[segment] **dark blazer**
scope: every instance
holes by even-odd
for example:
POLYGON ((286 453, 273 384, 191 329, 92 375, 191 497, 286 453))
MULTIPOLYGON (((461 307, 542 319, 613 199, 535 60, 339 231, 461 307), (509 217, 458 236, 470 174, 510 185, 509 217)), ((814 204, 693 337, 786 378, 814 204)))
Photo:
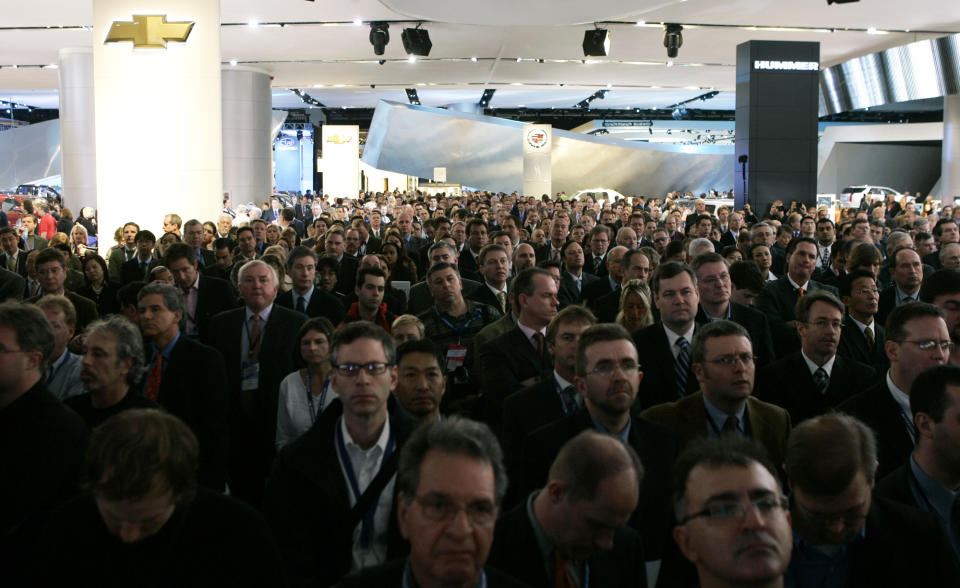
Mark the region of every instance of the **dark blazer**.
POLYGON ((616 288, 611 286, 609 276, 604 276, 598 280, 593 282, 584 288, 583 290, 581 299, 588 302, 592 309, 595 302, 605 295, 619 288, 619 284, 616 288))
MULTIPOLYGON (((749 435, 765 447, 773 463, 779 464, 783 463, 786 449, 786 444, 791 428, 791 422, 789 414, 784 409, 748 396, 745 418, 749 435)), ((643 412, 642 417, 661 424, 674 431, 679 439, 681 449, 695 439, 707 436, 708 432, 707 414, 701 391, 677 401, 653 407, 643 412)))
POLYGON ((366 254, 375 254, 380 252, 381 246, 381 240, 369 233, 367 241, 362 245, 365 245, 364 252, 366 254))
POLYGON ((584 248, 585 261, 583 270, 599 277, 605 277, 609 274, 607 266, 607 253, 605 253, 600 260, 599 264, 595 262, 593 253, 589 251, 587 247, 584 248))
POLYGON ((259 389, 253 392, 241 392, 241 337, 245 336, 243 327, 246 319, 246 307, 235 308, 218 314, 211 319, 206 343, 216 348, 224 359, 230 407, 230 482, 232 494, 257 506, 262 496, 263 484, 274 456, 279 386, 284 377, 296 369, 296 333, 307 319, 305 315, 275 304, 263 329, 260 358, 259 389))
POLYGON ((922 263, 930 266, 934 268, 934 270, 940 269, 942 267, 940 262, 939 253, 939 249, 930 253, 929 253, 922 258, 922 263))
POLYGON ((879 464, 876 474, 876 479, 880 479, 907 461, 914 447, 914 443, 909 434, 906 422, 886 383, 885 378, 879 383, 852 397, 838 406, 838 410, 861 420, 873 430, 877 437, 877 449, 879 464))
MULTIPOLYGON (((411 286, 408 298, 407 312, 411 314, 418 315, 433 306, 434 302, 425 280, 411 286)), ((462 287, 462 292, 465 296, 481 285, 479 282, 461 277, 462 287)))
MULTIPOLYGON (((17 257, 17 269, 16 273, 25 278, 27 277, 26 262, 28 252, 22 250, 18 250, 17 257)), ((5 253, 0 253, 0 268, 6 269, 8 266, 8 255, 5 253)))
POLYGON ((809 418, 824 414, 854 395, 867 384, 876 380, 876 372, 871 366, 836 355, 831 372, 827 394, 823 397, 816 388, 813 377, 801 353, 795 352, 768 365, 758 371, 754 395, 758 398, 786 409, 794 423, 798 423, 809 418))
MULTIPOLYGON (((730 301, 730 320, 742 326, 748 333, 752 343, 754 354, 758 356, 757 365, 762 366, 768 364, 774 359, 773 346, 768 319, 763 313, 753 308, 730 301)), ((706 314, 701 305, 698 309, 695 321, 702 326, 709 322, 706 314)))
MULTIPOLYGON (((76 333, 81 333, 86 326, 99 318, 97 308, 94 302, 67 289, 64 289, 64 296, 69 299, 74 306, 77 316, 77 323, 75 329, 76 333)), ((35 303, 45 294, 41 293, 40 295, 29 298, 24 302, 31 303, 35 303)))
POLYGON ((478 262, 474 257, 468 246, 466 246, 459 252, 458 263, 458 267, 462 276, 465 275, 470 275, 477 274, 479 269, 478 262))
POLYGON ((595 299, 590 301, 590 308, 596 317, 598 322, 614 322, 620 310, 620 298, 622 294, 622 290, 620 286, 595 299))
MULTIPOLYGON (((665 544, 671 540, 672 512, 670 501, 671 468, 678 451, 678 440, 673 431, 654 422, 633 416, 627 442, 637 453, 644 468, 644 477, 640 492, 638 505, 631 518, 629 525, 644 537, 644 553, 648 559, 658 559, 662 555, 665 544)), ((523 474, 520 485, 519 497, 525 497, 532 491, 543 487, 547 481, 549 469, 563 445, 582 431, 595 428, 588 410, 582 410, 536 430, 525 438, 523 453, 523 474)))
MULTIPOLYGON (((317 286, 314 289, 310 299, 306 306, 305 313, 309 318, 322 317, 327 318, 335 326, 339 325, 344 319, 346 315, 344 307, 339 298, 323 290, 317 286)), ((281 306, 291 309, 295 308, 293 289, 279 295, 276 299, 276 303, 281 306)))
MULTIPOLYGON (((875 319, 879 325, 885 325, 889 315, 897 305, 896 300, 896 284, 895 284, 883 290, 882 290, 879 296, 878 309, 875 319)), ((912 297, 916 300, 919 300, 919 291, 912 297)))
POLYGON ((230 283, 225 280, 206 276, 201 274, 199 278, 195 321, 199 335, 205 340, 210 321, 215 314, 237 307, 237 298, 230 283))
MULTIPOLYGON (((781 357, 800 349, 800 339, 794 327, 784 324, 795 320, 795 308, 798 297, 798 293, 790 283, 788 277, 785 275, 774 281, 767 282, 756 302, 756 309, 766 314, 768 318, 776 354, 781 357)), ((811 279, 808 283, 807 290, 812 291, 820 289, 828 291, 839 297, 839 293, 836 288, 811 279)))
POLYGON ((733 234, 733 232, 728 229, 721 233, 721 238, 719 242, 721 247, 725 247, 737 244, 737 240, 733 234))
POLYGON ((12 272, 6 269, 5 266, 0 266, 0 301, 4 301, 9 299, 22 300, 26 287, 26 279, 18 273, 12 272))
POLYGON ((173 348, 161 381, 157 402, 168 411, 182 419, 197 436, 200 448, 199 482, 214 490, 222 492, 227 481, 228 441, 228 409, 227 376, 223 359, 216 349, 181 334, 173 348))
MULTIPOLYGON (((399 587, 403 585, 403 575, 408 558, 402 558, 390 561, 382 565, 365 569, 343 579, 335 585, 335 588, 376 588, 399 587)), ((529 588, 528 586, 490 566, 485 566, 486 586, 490 588, 529 588)))
MULTIPOLYGON (((543 560, 534 530, 528 514, 525 498, 519 506, 501 515, 497 521, 493 542, 488 560, 493 565, 528 585, 539 588, 551 588, 555 585, 547 577, 547 566, 552 570, 554 564, 543 560)), ((598 550, 589 559, 589 586, 644 588, 647 584, 642 542, 639 533, 628 527, 619 527, 614 533, 612 550, 598 550)))
POLYGON ((543 357, 537 356, 537 350, 520 329, 518 325, 514 328, 480 346, 478 358, 484 393, 484 421, 497 433, 499 428, 503 402, 505 398, 517 392, 524 387, 523 381, 536 377, 543 372, 552 369, 553 359, 548 349, 544 349, 543 357))
MULTIPOLYGON (((485 283, 481 284, 463 297, 466 299, 488 305, 501 312, 500 302, 497 297, 485 283)), ((506 301, 506 312, 510 312, 511 307, 508 294, 506 301)))
POLYGON ((561 308, 573 304, 580 304, 584 299, 583 293, 589 285, 600 280, 597 276, 582 269, 581 278, 581 290, 577 291, 576 282, 571 274, 565 270, 561 272, 561 279, 558 296, 561 308))
POLYGON ((120 270, 120 279, 122 284, 126 284, 135 281, 148 281, 150 272, 154 268, 162 263, 155 257, 152 258, 147 267, 146 271, 142 272, 139 266, 139 257, 135 257, 130 260, 122 263, 120 270))
MULTIPOLYGON (((535 256, 537 263, 544 261, 552 260, 553 249, 550 241, 548 238, 547 242, 542 245, 534 247, 535 251, 535 256)), ((558 252, 562 248, 563 244, 562 244, 557 248, 558 252)))
MULTIPOLYGON (((351 508, 347 488, 335 445, 335 432, 342 414, 342 406, 337 398, 318 418, 313 427, 281 450, 272 468, 265 491, 264 512, 278 541, 292 586, 330 586, 349 572, 352 560, 353 526, 346 526, 347 516, 351 508)), ((398 453, 418 423, 401 410, 394 409, 389 416, 391 431, 398 453)), ((388 536, 388 557, 404 556, 409 548, 400 535, 396 519, 396 497, 394 497, 388 536)))
POLYGON ((889 366, 889 361, 884 348, 885 334, 884 329, 878 321, 874 319, 874 345, 872 350, 868 348, 864 334, 852 320, 848 314, 845 318, 837 353, 840 356, 873 366, 878 374, 885 374, 889 366))
POLYGON ((216 265, 216 260, 214 252, 211 249, 202 248, 198 250, 203 261, 203 263, 198 263, 200 270, 209 267, 216 265))
MULTIPOLYGON (((675 360, 663 324, 657 322, 633 334, 643 373, 636 402, 638 408, 645 409, 655 405, 674 401, 678 399, 676 388, 677 379, 674 366, 675 360)), ((699 387, 697 380, 691 369, 686 381, 685 392, 688 395, 697 391, 699 387)))
POLYGON ((356 276, 359 265, 359 260, 351 255, 344 253, 339 263, 339 270, 335 290, 343 294, 349 294, 354 293, 356 281, 356 276))
MULTIPOLYGON (((517 480, 521 479, 523 445, 526 438, 532 431, 563 418, 566 414, 558 393, 556 380, 553 371, 544 373, 537 383, 505 398, 503 404, 500 439, 509 480, 517 480)), ((512 494, 517 491, 516 484, 512 484, 513 488, 508 489, 512 494)))

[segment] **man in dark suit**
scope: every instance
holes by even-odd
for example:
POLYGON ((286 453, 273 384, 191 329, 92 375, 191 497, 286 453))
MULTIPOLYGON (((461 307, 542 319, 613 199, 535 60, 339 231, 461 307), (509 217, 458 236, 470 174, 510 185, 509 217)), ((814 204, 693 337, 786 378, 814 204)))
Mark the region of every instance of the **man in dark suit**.
POLYGON ((609 228, 604 225, 598 225, 591 230, 588 237, 588 250, 585 255, 584 266, 584 270, 599 277, 604 277, 607 273, 609 267, 606 257, 611 240, 611 232, 609 228))
POLYGON ((293 288, 277 297, 277 304, 307 315, 309 318, 320 317, 328 318, 333 326, 339 325, 345 319, 345 311, 339 299, 335 296, 315 286, 316 274, 317 254, 310 248, 299 246, 291 251, 287 258, 286 266, 288 275, 292 278, 293 288))
MULTIPOLYGON (((425 280, 411 286, 408 298, 407 313, 418 315, 430 308, 435 303, 425 280)), ((447 241, 439 241, 428 249, 428 266, 432 267, 435 263, 444 262, 458 265, 458 252, 455 245, 447 241)), ((479 282, 461 277, 463 295, 468 294, 481 285, 479 282)))
POLYGON ((26 279, 27 275, 26 260, 28 252, 23 250, 18 247, 18 239, 16 230, 12 227, 7 226, 0 229, 0 249, 2 249, 2 253, 0 253, 0 267, 16 273, 26 279))
POLYGON ((960 221, 952 218, 942 218, 937 221, 932 232, 937 245, 937 250, 927 254, 923 258, 923 263, 931 266, 936 270, 942 268, 939 256, 939 250, 949 243, 960 242, 960 221))
POLYGON ((906 247, 902 247, 890 253, 888 263, 893 281, 893 286, 886 289, 880 294, 876 319, 882 324, 886 323, 887 318, 893 309, 903 304, 918 300, 923 276, 923 271, 920 257, 914 249, 906 247))
POLYGON ((954 344, 948 363, 955 365, 960 365, 960 325, 960 313, 956 312, 960 307, 960 272, 953 270, 940 270, 925 279, 920 292, 920 300, 934 305, 944 311, 951 340, 954 344))
POLYGON ((545 486, 526 497, 519 506, 501 516, 497 525, 489 562, 532 587, 564 585, 562 575, 570 577, 580 586, 641 587, 647 586, 641 537, 636 531, 626 526, 637 503, 643 470, 635 451, 628 445, 613 437, 586 429, 564 444, 553 463, 545 486), (598 535, 595 528, 602 524, 605 531, 598 535))
POLYGON ((699 306, 695 322, 701 325, 718 320, 730 320, 742 326, 749 334, 757 355, 757 367, 763 366, 773 360, 773 346, 767 318, 764 314, 750 307, 730 301, 733 286, 725 260, 718 253, 705 253, 694 259, 691 265, 697 277, 697 286, 699 297, 699 306))
POLYGON ((672 401, 697 391, 697 382, 690 370, 690 345, 697 326, 695 321, 699 300, 694 272, 687 266, 672 261, 660 265, 650 281, 654 302, 660 312, 661 320, 633 334, 639 355, 643 360, 644 377, 640 385, 638 404, 641 409, 672 401))
POLYGON ((337 226, 327 233, 325 241, 325 254, 334 258, 338 264, 336 291, 342 295, 347 295, 354 292, 357 271, 359 267, 359 260, 355 257, 345 253, 345 232, 337 226))
POLYGON ((230 486, 232 494, 256 505, 261 503, 264 482, 274 455, 279 386, 282 379, 295 369, 296 334, 307 316, 274 304, 278 288, 278 276, 265 262, 257 261, 245 265, 239 279, 239 290, 245 306, 220 313, 210 321, 206 343, 220 351, 226 366, 230 412, 230 486))
POLYGON ((191 247, 193 254, 192 259, 196 260, 201 270, 205 268, 214 266, 216 262, 213 251, 204 247, 203 243, 204 231, 202 223, 198 220, 194 219, 190 219, 184 224, 183 233, 183 243, 191 247))
POLYGON ((488 242, 488 228, 486 224, 482 219, 474 218, 469 221, 466 226, 467 234, 467 240, 465 245, 459 254, 458 263, 461 275, 471 275, 478 274, 480 269, 479 256, 481 250, 488 242))
POLYGON ((584 254, 582 246, 576 241, 570 240, 560 249, 563 262, 563 270, 561 274, 561 283, 559 289, 559 299, 561 308, 573 304, 579 304, 583 301, 584 291, 591 284, 600 280, 598 277, 584 270, 584 254))
POLYGON ((951 342, 942 311, 933 305, 917 302, 896 307, 888 319, 885 348, 890 364, 885 380, 856 395, 838 406, 838 410, 857 418, 876 432, 879 451, 878 477, 882 477, 906 462, 914 446, 916 433, 911 418, 909 393, 915 379, 923 371, 946 363, 951 342))
POLYGON ((639 456, 645 471, 637 509, 629 524, 644 537, 644 554, 647 559, 660 559, 668 540, 671 521, 669 490, 670 469, 677 450, 677 441, 671 430, 647 420, 630 416, 642 374, 636 350, 629 335, 621 326, 613 324, 598 324, 584 331, 577 346, 577 372, 574 382, 586 408, 538 429, 526 437, 523 446, 523 467, 518 498, 546 485, 549 467, 565 443, 584 430, 593 430, 618 437, 633 448, 639 456))
POLYGON ((122 264, 120 269, 121 283, 126 284, 136 281, 150 281, 150 272, 162 262, 152 256, 156 242, 154 234, 148 230, 141 230, 136 235, 135 242, 137 253, 134 257, 122 264))
POLYGON ((278 220, 278 224, 281 232, 287 228, 293 228, 296 233, 298 242, 300 238, 304 235, 305 229, 304 222, 294 217, 296 216, 292 207, 288 207, 282 210, 278 220))
MULTIPOLYGON (((182 292, 184 300, 183 333, 188 336, 196 338, 206 338, 210 320, 214 315, 237 306, 237 300, 229 281, 200 274, 199 260, 194 256, 194 251, 187 243, 175 243, 167 249, 165 262, 166 266, 173 275, 176 285, 182 292)), ((188 221, 185 229, 188 234, 193 229, 188 221)))
POLYGON ((271 196, 269 200, 270 207, 262 213, 262 220, 267 223, 275 223, 280 216, 282 210, 279 198, 275 196, 271 196))
POLYGON ((874 318, 877 312, 879 295, 876 281, 872 272, 865 270, 854 270, 841 277, 838 285, 843 302, 847 310, 837 352, 839 356, 873 366, 878 374, 884 374, 889 366, 884 346, 884 328, 874 318))
POLYGON ((756 397, 786 409, 794 423, 826 413, 876 379, 876 372, 868 365, 837 355, 843 316, 843 305, 833 295, 823 291, 816 291, 802 297, 797 306, 798 329, 802 346, 801 350, 778 360, 763 368, 759 374, 756 397))
POLYGON ((48 247, 36 253, 35 265, 37 277, 40 287, 40 294, 26 300, 26 302, 33 303, 45 295, 54 294, 62 295, 68 298, 73 304, 77 314, 76 332, 82 332, 85 327, 98 318, 98 311, 95 303, 91 300, 65 289, 66 271, 64 255, 55 247, 48 247))
POLYGON ((605 264, 606 270, 605 275, 598 275, 599 279, 586 286, 582 293, 582 299, 596 315, 601 309, 601 303, 605 304, 615 297, 615 304, 619 309, 619 296, 624 274, 623 258, 628 251, 625 247, 615 246, 608 251, 605 257, 605 264))
POLYGON ((213 490, 223 492, 227 481, 228 443, 228 410, 227 377, 222 356, 213 348, 182 334, 179 327, 184 311, 183 297, 178 288, 155 281, 138 292, 139 324, 144 337, 152 343, 147 352, 143 395, 183 420, 197 436, 200 448, 198 481, 213 490))
POLYGON ((791 433, 785 468, 792 494, 790 502, 794 535, 794 550, 786 576, 787 585, 802 586, 833 584, 846 586, 960 586, 960 567, 948 540, 935 516, 872 495, 876 472, 878 449, 872 429, 851 416, 829 413, 802 423, 791 433), (817 546, 838 548, 827 552, 817 546), (825 565, 824 557, 830 557, 830 566, 825 565))
POLYGON ((491 306, 504 314, 510 312, 509 298, 507 292, 507 284, 510 274, 510 258, 505 248, 496 244, 487 244, 481 250, 478 259, 480 272, 483 279, 482 284, 466 295, 467 299, 491 306))
POLYGON ((550 230, 550 236, 547 242, 541 246, 536 248, 536 258, 538 263, 544 261, 552 261, 563 262, 562 249, 569 236, 569 218, 563 216, 553 218, 550 230))
POLYGON ((483 344, 479 349, 479 362, 485 395, 484 420, 498 433, 503 401, 508 396, 533 383, 538 376, 552 367, 553 361, 546 344, 546 327, 557 313, 557 284, 549 272, 540 268, 531 268, 520 273, 515 280, 515 298, 519 307, 517 326, 504 334, 483 344))
POLYGON ((313 427, 295 441, 283 448, 274 465, 267 484, 264 509, 285 558, 288 577, 294 585, 330 586, 349 572, 385 563, 390 558, 404 555, 407 549, 401 538, 396 515, 398 505, 395 478, 398 456, 417 424, 394 402, 388 402, 391 389, 397 382, 394 342, 387 332, 366 320, 345 325, 336 332, 331 342, 332 384, 339 396, 317 419, 313 427))

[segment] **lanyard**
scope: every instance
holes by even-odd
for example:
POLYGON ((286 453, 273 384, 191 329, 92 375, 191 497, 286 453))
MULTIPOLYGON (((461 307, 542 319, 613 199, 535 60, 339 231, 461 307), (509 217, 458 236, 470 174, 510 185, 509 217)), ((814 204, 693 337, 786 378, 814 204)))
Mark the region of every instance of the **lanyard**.
POLYGON ((311 421, 312 426, 315 422, 318 414, 323 410, 327 393, 329 389, 330 378, 330 374, 327 375, 318 401, 318 406, 315 410, 312 392, 311 381, 311 376, 308 368, 306 375, 306 393, 311 421))
POLYGON ((451 329, 458 336, 462 334, 467 330, 474 320, 481 318, 482 314, 482 309, 479 307, 475 309, 473 316, 468 319, 464 325, 458 328, 445 317, 441 313, 438 307, 435 304, 434 309, 439 319, 451 329))
POLYGON ((48 386, 50 385, 55 376, 57 371, 67 362, 71 356, 71 352, 68 350, 66 350, 62 360, 57 363, 51 368, 50 373, 46 380, 45 384, 48 386))
MULTIPOLYGON (((350 456, 346 451, 343 434, 342 416, 336 427, 336 433, 337 449, 352 492, 355 500, 359 501, 362 495, 350 456)), ((379 501, 374 501, 372 506, 364 515, 361 526, 361 546, 365 548, 369 547, 373 528, 375 515, 379 501)), ((386 448, 381 460, 381 468, 394 451, 395 443, 391 432, 386 448)))

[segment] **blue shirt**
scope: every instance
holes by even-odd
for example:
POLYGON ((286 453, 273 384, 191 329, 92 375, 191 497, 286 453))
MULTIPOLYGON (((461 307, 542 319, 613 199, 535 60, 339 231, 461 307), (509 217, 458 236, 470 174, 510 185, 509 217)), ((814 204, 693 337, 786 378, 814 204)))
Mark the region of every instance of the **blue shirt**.
POLYGON ((794 544, 790 564, 784 575, 784 584, 786 588, 802 588, 812 586, 823 588, 846 588, 850 574, 851 564, 849 545, 858 541, 862 541, 865 536, 865 525, 851 543, 838 546, 828 546, 818 547, 808 542, 794 532, 794 544))
POLYGON ((909 466, 917 484, 911 484, 911 489, 914 493, 914 497, 921 509, 932 512, 938 516, 952 542, 955 551, 960 557, 960 528, 952 519, 952 510, 956 501, 960 499, 960 492, 951 490, 943 486, 920 468, 911 454, 909 466))
POLYGON ((714 438, 719 437, 725 423, 729 416, 736 416, 738 420, 737 430, 741 435, 745 435, 744 422, 746 404, 744 404, 736 415, 729 415, 711 403, 705 394, 702 397, 709 421, 707 424, 707 432, 709 437, 714 438))
POLYGON ((612 433, 596 420, 592 414, 588 411, 590 417, 594 427, 599 433, 616 436, 626 443, 628 443, 628 438, 632 423, 632 422, 629 418, 626 425, 620 433, 612 433))
POLYGON ((156 346, 152 345, 153 352, 151 358, 149 369, 152 369, 156 362, 157 355, 158 353, 163 356, 164 361, 162 367, 161 377, 163 377, 169 365, 170 357, 173 349, 182 334, 178 331, 177 335, 163 348, 158 350, 156 346))

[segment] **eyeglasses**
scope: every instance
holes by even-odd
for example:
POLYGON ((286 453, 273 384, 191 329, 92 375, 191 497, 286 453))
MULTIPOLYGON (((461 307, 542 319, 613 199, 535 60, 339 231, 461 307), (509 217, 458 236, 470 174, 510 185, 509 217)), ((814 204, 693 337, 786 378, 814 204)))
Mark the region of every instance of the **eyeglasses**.
POLYGON ((638 371, 641 369, 641 365, 632 360, 623 360, 618 363, 613 361, 601 361, 597 363, 595 367, 587 372, 587 375, 595 375, 603 377, 612 377, 619 368, 625 375, 629 375, 638 371))
POLYGON ((845 324, 841 321, 837 320, 831 321, 824 319, 819 319, 812 322, 805 323, 809 326, 813 326, 819 329, 825 329, 829 328, 835 330, 841 330, 845 324))
POLYGON ((734 367, 739 362, 743 363, 744 366, 748 366, 752 364, 757 360, 757 356, 747 353, 735 354, 721 356, 717 358, 709 360, 704 360, 708 363, 711 363, 725 367, 734 367))
POLYGON ((859 295, 868 296, 877 295, 879 294, 879 290, 875 288, 863 288, 856 291, 859 295))
POLYGON ((947 352, 952 352, 956 345, 950 341, 939 341, 932 339, 928 339, 926 340, 904 340, 900 343, 910 343, 915 345, 922 351, 930 351, 937 347, 942 351, 947 352))
POLYGON ((496 506, 492 501, 480 500, 464 505, 456 503, 444 496, 428 496, 426 497, 415 497, 415 500, 420 507, 425 517, 430 520, 437 522, 448 522, 452 520, 463 510, 473 525, 478 526, 487 526, 492 524, 496 517, 496 506))
POLYGON ((356 377, 361 370, 364 370, 367 375, 372 376, 382 375, 392 364, 379 362, 373 362, 366 364, 338 364, 335 367, 339 375, 346 377, 356 377))
POLYGON ((703 516, 713 523, 723 524, 742 520, 746 515, 751 505, 761 517, 768 518, 773 517, 778 511, 787 509, 788 503, 787 499, 782 497, 769 496, 746 502, 718 502, 712 503, 702 510, 692 514, 688 515, 679 521, 680 526, 692 520, 703 516))

